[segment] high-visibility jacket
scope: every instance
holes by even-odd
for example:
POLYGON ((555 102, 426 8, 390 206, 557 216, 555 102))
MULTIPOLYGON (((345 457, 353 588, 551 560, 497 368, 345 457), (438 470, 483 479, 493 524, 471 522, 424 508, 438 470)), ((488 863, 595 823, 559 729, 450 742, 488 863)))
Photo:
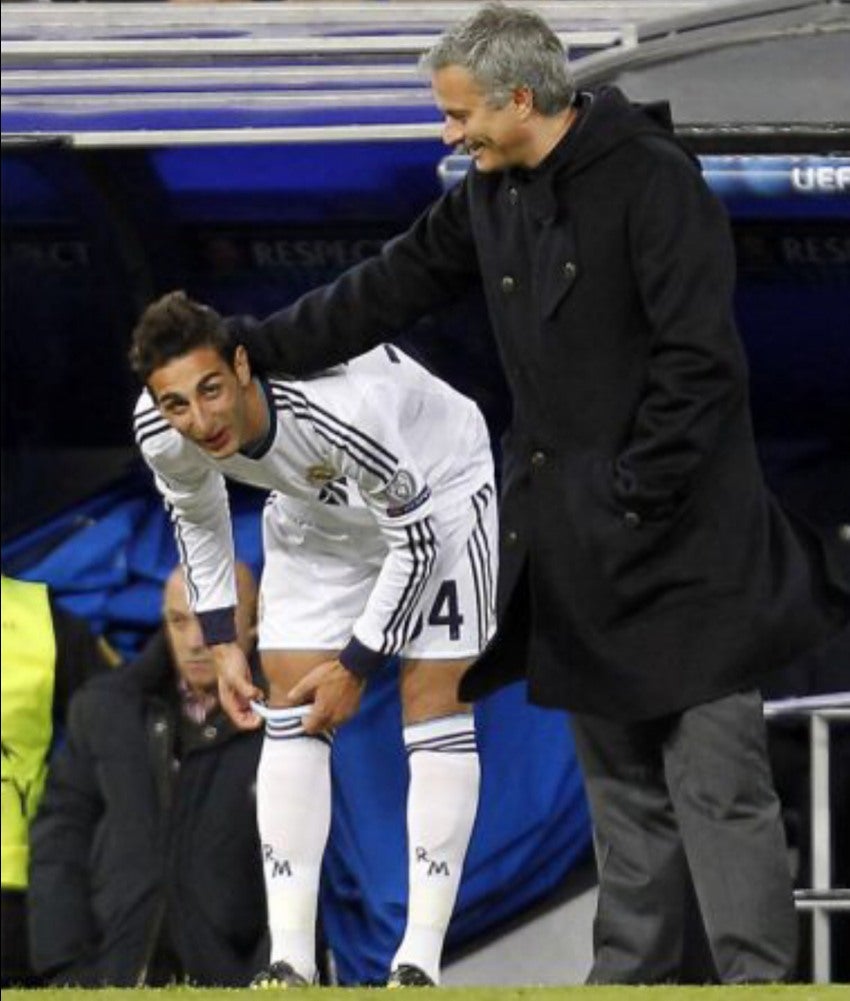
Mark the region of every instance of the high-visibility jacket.
POLYGON ((2 575, 2 659, 0 663, 2 678, 2 703, 0 735, 2 742, 2 889, 25 890, 28 880, 29 846, 29 828, 42 796, 46 776, 47 760, 53 734, 52 714, 55 682, 56 646, 52 614, 46 585, 14 580, 2 575))

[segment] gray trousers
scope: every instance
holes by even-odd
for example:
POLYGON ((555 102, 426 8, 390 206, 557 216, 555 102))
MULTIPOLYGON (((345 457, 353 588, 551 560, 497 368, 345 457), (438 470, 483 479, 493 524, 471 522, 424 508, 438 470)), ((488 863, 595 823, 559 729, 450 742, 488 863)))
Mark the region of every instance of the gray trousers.
POLYGON ((680 980, 686 928, 695 924, 687 910, 695 897, 718 976, 723 983, 779 981, 791 977, 797 958, 797 923, 783 827, 768 760, 761 697, 755 690, 716 700, 661 719, 637 723, 622 723, 583 714, 572 716, 572 726, 593 820, 600 893, 594 927, 594 962, 588 983, 656 983, 680 980))

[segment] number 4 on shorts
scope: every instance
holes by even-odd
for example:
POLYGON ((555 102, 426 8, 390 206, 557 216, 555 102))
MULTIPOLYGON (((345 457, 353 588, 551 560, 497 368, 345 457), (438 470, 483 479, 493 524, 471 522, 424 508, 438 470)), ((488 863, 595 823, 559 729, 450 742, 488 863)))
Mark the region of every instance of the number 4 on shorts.
POLYGON ((460 629, 464 620, 459 610, 458 595, 456 581, 449 578, 442 583, 437 593, 431 610, 428 616, 428 624, 435 626, 448 626, 450 640, 458 640, 460 636, 460 629))

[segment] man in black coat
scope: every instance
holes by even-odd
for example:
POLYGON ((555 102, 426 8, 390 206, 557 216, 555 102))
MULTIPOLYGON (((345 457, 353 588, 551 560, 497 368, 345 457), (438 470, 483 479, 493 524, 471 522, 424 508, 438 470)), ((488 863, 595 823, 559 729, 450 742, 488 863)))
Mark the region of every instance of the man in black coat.
POLYGON ((592 981, 653 982, 680 976, 684 901, 691 876, 719 976, 726 982, 782 979, 793 969, 797 932, 778 806, 768 770, 757 677, 831 635, 848 616, 848 588, 829 579, 818 543, 788 521, 766 490, 756 457, 749 413, 745 358, 731 312, 735 264, 727 219, 692 158, 674 138, 667 106, 635 107, 615 87, 576 95, 557 36, 534 14, 494 3, 444 35, 423 60, 445 119, 444 140, 465 147, 474 161, 467 177, 375 256, 256 326, 233 325, 257 364, 301 374, 354 356, 481 283, 513 402, 513 421, 504 441, 498 635, 461 683, 462 698, 479 698, 525 673, 533 702, 570 710, 596 831, 600 880, 592 981))
MULTIPOLYGON (((164 629, 153 638, 136 661, 84 686, 71 701, 66 744, 54 757, 42 806, 32 829, 29 900, 31 953, 35 967, 55 985, 120 986, 160 985, 176 979, 200 985, 237 986, 247 984, 267 959, 265 896, 255 814, 255 776, 261 745, 260 734, 237 732, 218 706, 215 668, 195 617, 189 610, 181 569, 169 576, 164 595, 164 629)), ((249 569, 239 567, 238 640, 247 654, 253 646, 257 591, 249 569)))

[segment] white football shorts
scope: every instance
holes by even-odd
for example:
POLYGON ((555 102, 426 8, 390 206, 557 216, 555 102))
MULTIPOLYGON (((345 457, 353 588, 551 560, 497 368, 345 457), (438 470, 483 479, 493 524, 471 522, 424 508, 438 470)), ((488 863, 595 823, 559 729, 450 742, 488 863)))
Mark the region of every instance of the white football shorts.
MULTIPOLYGON (((388 549, 373 517, 365 508, 355 514, 360 522, 337 521, 313 506, 273 493, 263 512, 264 566, 260 589, 259 650, 341 650, 351 637, 353 625, 363 611, 388 549)), ((421 627, 400 655, 406 658, 463 659, 477 656, 495 631, 495 602, 498 548, 497 506, 493 484, 489 483, 449 510, 435 510, 431 518, 441 543, 436 567, 419 604, 421 627)))

